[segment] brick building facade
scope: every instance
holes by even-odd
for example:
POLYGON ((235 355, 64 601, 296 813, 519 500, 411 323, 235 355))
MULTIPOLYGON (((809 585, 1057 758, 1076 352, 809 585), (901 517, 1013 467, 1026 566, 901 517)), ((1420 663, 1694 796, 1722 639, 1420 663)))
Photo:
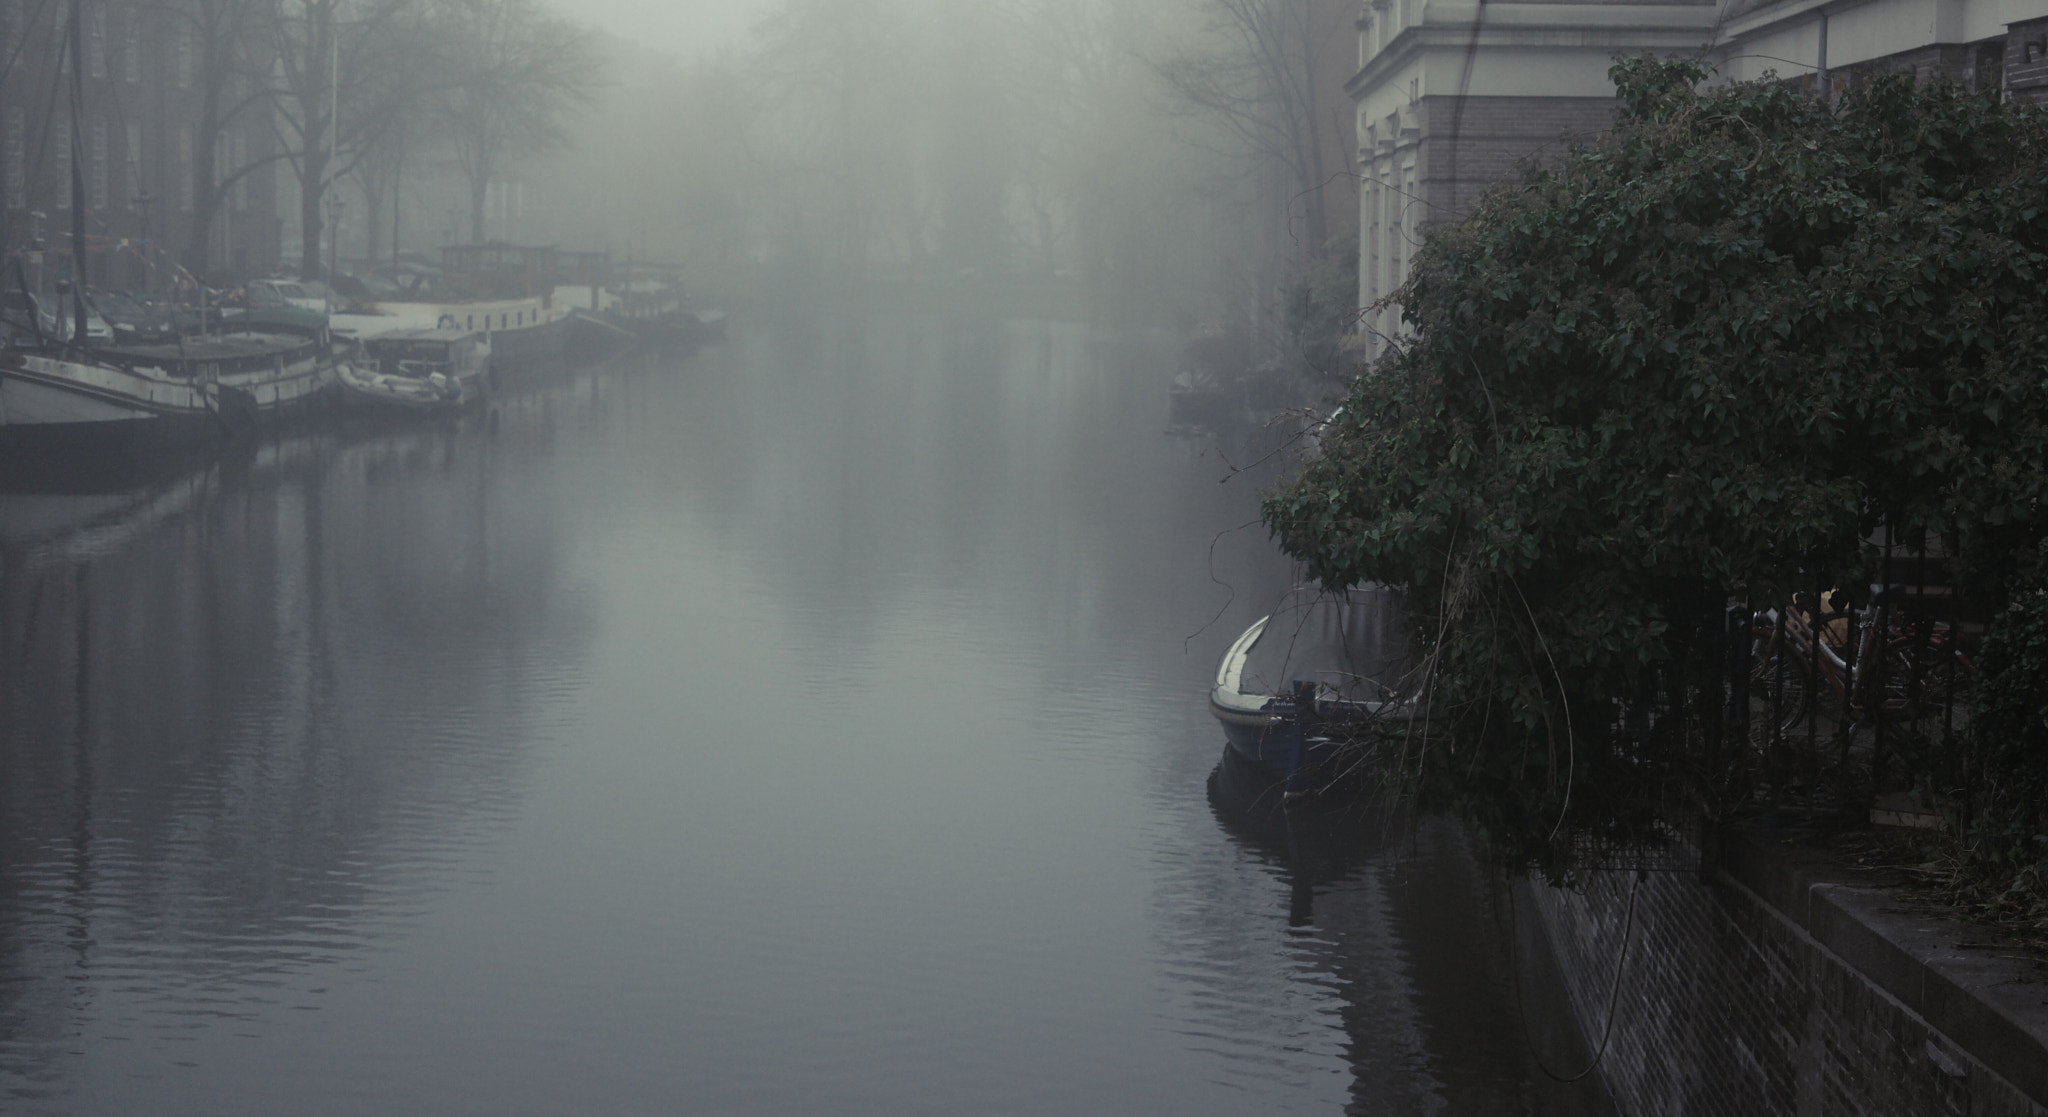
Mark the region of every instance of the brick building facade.
MULTIPOLYGON (((72 224, 71 162, 76 145, 84 177, 89 278, 96 287, 159 292, 176 283, 197 216, 199 161, 211 158, 216 182, 268 156, 275 140, 260 102, 232 117, 212 152, 201 150, 200 121, 205 84, 196 0, 84 0, 79 6, 83 36, 82 113, 73 121, 68 31, 71 0, 0 0, 0 245, 10 260, 43 249, 50 269, 67 272, 72 224)), ((210 281, 268 272, 278 259, 281 229, 276 203, 275 164, 268 164, 229 185, 213 213, 208 248, 210 281)), ((224 79, 225 103, 248 100, 246 83, 224 79)))

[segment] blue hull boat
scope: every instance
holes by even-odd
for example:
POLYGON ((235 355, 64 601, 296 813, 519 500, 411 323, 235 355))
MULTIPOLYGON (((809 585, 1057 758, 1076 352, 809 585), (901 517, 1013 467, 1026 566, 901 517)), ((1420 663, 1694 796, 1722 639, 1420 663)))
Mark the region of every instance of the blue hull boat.
POLYGON ((1230 749, 1243 760, 1291 781, 1328 769, 1346 746, 1381 726, 1408 718, 1414 707, 1407 686, 1410 664, 1398 595, 1385 587, 1367 584, 1339 594, 1309 586, 1295 589, 1273 613, 1251 625, 1223 655, 1209 699, 1210 711, 1223 726, 1230 749))

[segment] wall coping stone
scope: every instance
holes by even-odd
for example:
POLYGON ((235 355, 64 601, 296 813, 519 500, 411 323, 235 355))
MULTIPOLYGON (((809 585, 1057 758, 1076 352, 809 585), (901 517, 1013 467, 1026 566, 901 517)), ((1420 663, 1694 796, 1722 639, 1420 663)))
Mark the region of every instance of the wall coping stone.
MULTIPOLYGON (((1720 830, 1716 868, 1804 931, 1848 966, 1900 1001, 1951 1042, 2037 1103, 2048 1107, 2048 974, 2035 961, 2004 952, 1991 931, 1904 908, 1892 891, 1859 882, 1858 875, 1816 851, 1784 844, 1789 833, 1760 825, 1735 824, 1720 830)), ((1933 1062, 1944 1063, 1946 1052, 1930 1052, 1933 1062)))

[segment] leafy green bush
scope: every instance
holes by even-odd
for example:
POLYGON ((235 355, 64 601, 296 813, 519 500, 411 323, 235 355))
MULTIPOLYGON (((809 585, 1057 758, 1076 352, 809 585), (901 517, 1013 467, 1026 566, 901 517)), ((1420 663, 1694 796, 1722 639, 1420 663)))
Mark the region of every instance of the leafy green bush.
POLYGON ((2048 587, 2048 555, 2043 556, 1990 628, 1979 660, 1980 670, 1972 698, 1967 828, 1960 860, 1965 896, 1981 909, 2001 917, 2035 920, 2038 930, 2048 930, 2048 587))
POLYGON ((1475 815, 1510 857, 1560 872, 1582 841, 1653 841, 1674 807, 1724 808, 1745 757, 1723 749, 1721 680, 1736 649, 1722 639, 1730 599, 1768 605, 1824 585, 1853 596, 1872 579, 1868 535, 1881 523, 1939 531, 1976 559, 1981 580, 2002 576, 2004 557, 2040 538, 2048 474, 2048 132, 2041 117, 1940 82, 1875 79, 1831 107, 1776 83, 1697 88, 1708 72, 1699 62, 1633 59, 1613 68, 1623 109, 1610 135, 1486 196, 1466 222, 1433 230, 1399 299, 1413 334, 1405 347, 1360 376, 1315 461, 1265 500, 1265 519, 1281 546, 1328 586, 1374 580, 1406 586, 1427 668, 1430 720, 1398 752, 1399 773, 1427 800, 1475 815))

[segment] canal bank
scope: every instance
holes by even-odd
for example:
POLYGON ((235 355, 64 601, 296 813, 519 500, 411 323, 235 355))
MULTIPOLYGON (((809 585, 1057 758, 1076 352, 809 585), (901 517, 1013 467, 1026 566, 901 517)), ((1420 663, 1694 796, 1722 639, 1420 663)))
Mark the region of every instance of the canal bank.
POLYGON ((1709 871, 1592 872, 1578 890, 1556 889, 1533 879, 1513 889, 1522 941, 1541 936, 1598 1067, 1622 1114, 1967 1114, 1973 1117, 2048 1114, 2048 974, 1976 927, 1923 915, 1824 856, 1790 843, 1789 835, 1759 827, 1731 827, 1707 843, 1709 871))

